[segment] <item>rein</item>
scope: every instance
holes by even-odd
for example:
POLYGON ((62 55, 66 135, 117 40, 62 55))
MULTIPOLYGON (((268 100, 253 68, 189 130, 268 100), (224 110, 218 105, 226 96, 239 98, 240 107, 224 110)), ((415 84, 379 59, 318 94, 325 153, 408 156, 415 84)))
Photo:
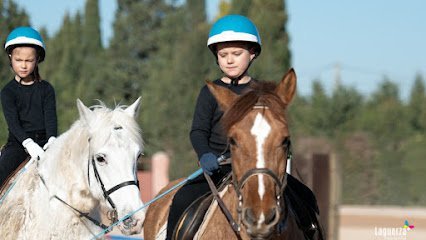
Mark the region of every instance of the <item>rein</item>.
POLYGON ((218 190, 217 189, 210 176, 206 173, 204 173, 204 175, 208 183, 214 197, 218 203, 219 206, 226 217, 236 235, 238 239, 241 239, 240 233, 241 229, 240 226, 234 219, 228 208, 227 208, 219 194, 218 190))
MULTIPOLYGON (((78 213, 80 218, 83 217, 87 219, 97 226, 103 229, 105 229, 109 227, 105 225, 93 218, 89 216, 89 213, 83 212, 77 209, 66 202, 55 194, 55 195, 51 196, 53 197, 76 212, 78 213)), ((49 191, 49 189, 46 184, 44 179, 38 172, 38 175, 46 189, 49 191)))

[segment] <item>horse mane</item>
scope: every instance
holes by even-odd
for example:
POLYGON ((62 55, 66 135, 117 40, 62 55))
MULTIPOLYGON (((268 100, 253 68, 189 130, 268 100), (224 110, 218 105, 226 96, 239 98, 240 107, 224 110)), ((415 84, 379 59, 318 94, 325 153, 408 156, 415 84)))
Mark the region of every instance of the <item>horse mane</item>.
POLYGON ((277 88, 277 83, 268 81, 255 81, 250 84, 249 89, 242 94, 237 99, 225 113, 221 120, 222 126, 224 131, 228 132, 231 127, 235 124, 240 121, 252 110, 254 106, 263 106, 269 109, 274 116, 280 121, 286 124, 287 122, 285 115, 285 111, 288 104, 284 103, 280 98, 275 92, 276 86, 277 88))

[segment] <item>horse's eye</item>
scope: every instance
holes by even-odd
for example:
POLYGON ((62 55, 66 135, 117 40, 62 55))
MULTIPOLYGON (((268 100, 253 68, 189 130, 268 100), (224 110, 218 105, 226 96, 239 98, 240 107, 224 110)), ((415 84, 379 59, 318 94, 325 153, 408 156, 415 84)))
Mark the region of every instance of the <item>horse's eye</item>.
POLYGON ((99 154, 95 156, 95 160, 100 164, 102 164, 100 165, 106 164, 105 154, 104 156, 103 154, 99 154))
POLYGON ((231 146, 235 146, 236 144, 236 143, 235 139, 231 137, 230 139, 229 137, 229 143, 231 146))
POLYGON ((291 140, 290 142, 290 137, 286 137, 283 141, 282 143, 282 147, 287 149, 290 148, 291 140))

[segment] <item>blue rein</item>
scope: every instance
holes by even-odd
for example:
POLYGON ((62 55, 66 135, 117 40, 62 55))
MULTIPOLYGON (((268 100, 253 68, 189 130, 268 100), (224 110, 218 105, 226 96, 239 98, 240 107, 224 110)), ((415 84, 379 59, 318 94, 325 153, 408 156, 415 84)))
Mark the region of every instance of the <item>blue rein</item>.
POLYGON ((112 230, 112 228, 116 226, 132 216, 133 215, 139 211, 147 207, 151 204, 163 197, 169 193, 185 184, 189 181, 194 179, 203 173, 203 170, 200 168, 183 180, 175 185, 171 188, 164 192, 160 194, 154 198, 137 209, 129 213, 121 218, 115 222, 98 234, 93 237, 92 240, 94 240, 98 239, 104 235, 112 230))

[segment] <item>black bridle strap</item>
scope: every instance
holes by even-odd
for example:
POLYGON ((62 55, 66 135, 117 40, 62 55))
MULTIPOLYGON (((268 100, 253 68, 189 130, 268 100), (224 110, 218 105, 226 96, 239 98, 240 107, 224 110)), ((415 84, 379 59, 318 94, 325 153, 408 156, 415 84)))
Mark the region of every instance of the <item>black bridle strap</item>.
POLYGON ((137 182, 135 181, 128 181, 124 182, 115 186, 109 190, 107 191, 106 192, 107 195, 109 195, 116 191, 117 190, 121 188, 129 185, 133 185, 137 186, 137 182))
POLYGON ((113 209, 116 210, 116 207, 112 200, 107 193, 107 192, 103 183, 98 172, 96 167, 94 158, 92 158, 92 160, 93 170, 96 178, 100 184, 101 188, 102 188, 103 194, 105 198, 110 204, 113 209))
POLYGON ((240 234, 240 228, 232 216, 229 210, 224 203, 220 196, 216 187, 211 178, 208 174, 204 172, 204 175, 206 179, 214 197, 218 203, 219 206, 226 217, 236 235, 238 239, 241 239, 240 234))
POLYGON ((271 177, 274 181, 280 190, 282 190, 283 186, 283 182, 279 180, 279 179, 270 169, 266 168, 253 168, 255 169, 251 169, 244 174, 239 183, 235 180, 236 182, 235 186, 238 190, 238 194, 242 188, 251 176, 263 174, 265 174, 271 177))
MULTIPOLYGON (((100 177, 98 170, 97 170, 94 158, 92 158, 92 164, 94 173, 96 178, 100 185, 103 192, 103 194, 105 198, 110 204, 113 209, 114 213, 115 212, 113 216, 116 215, 116 207, 109 195, 121 188, 126 186, 133 185, 137 186, 137 181, 127 181, 119 184, 113 187, 107 191, 100 177)), ((111 217, 113 218, 112 220, 114 221, 117 219, 114 219, 115 217, 111 217)), ((90 184, 90 180, 89 178, 89 182, 90 184)))
MULTIPOLYGON (((78 213, 80 218, 83 217, 87 219, 97 226, 103 229, 103 230, 108 229, 110 227, 103 224, 97 220, 89 216, 89 213, 86 213, 79 210, 75 208, 60 198, 56 195, 53 195, 53 197, 76 212, 78 213)), ((46 189, 49 191, 49 189, 48 189, 44 179, 39 173, 38 175, 46 189)), ((107 231, 109 232, 113 229, 109 230, 107 231)))
MULTIPOLYGON (((109 226, 107 226, 101 223, 95 219, 89 216, 89 213, 82 212, 79 210, 70 205, 66 202, 60 198, 56 195, 52 196, 73 210, 79 214, 79 217, 83 217, 87 219, 92 222, 92 223, 96 225, 104 230, 109 228, 109 226)), ((108 231, 108 232, 112 230, 112 229, 108 231)))

